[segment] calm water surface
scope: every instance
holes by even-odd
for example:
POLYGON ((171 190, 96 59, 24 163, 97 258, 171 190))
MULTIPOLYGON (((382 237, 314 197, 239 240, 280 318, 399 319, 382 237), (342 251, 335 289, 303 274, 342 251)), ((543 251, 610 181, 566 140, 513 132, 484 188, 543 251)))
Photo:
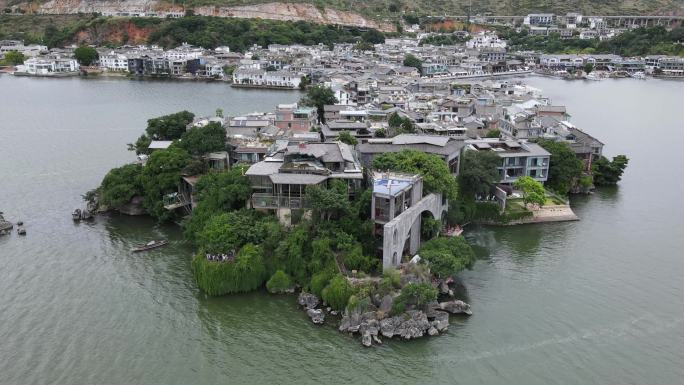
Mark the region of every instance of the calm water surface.
POLYGON ((475 315, 469 318, 452 317, 452 326, 445 336, 404 343, 392 342, 370 350, 330 327, 314 327, 294 305, 294 298, 254 294, 208 299, 194 284, 190 270, 190 249, 183 243, 179 228, 116 215, 97 219, 96 223, 73 224, 69 212, 81 204, 80 194, 96 186, 109 169, 133 159, 125 147, 143 131, 147 118, 186 109, 205 116, 221 106, 227 114, 271 109, 276 103, 297 101, 298 93, 234 90, 223 84, 16 78, 2 74, 0 82, 0 206, 8 219, 26 221, 27 237, 0 237, 0 384, 218 384, 316 384, 323 383, 392 384, 677 384, 684 379, 684 260, 680 242, 684 239, 681 162, 684 139, 680 117, 684 82, 611 80, 599 82, 570 82, 541 78, 526 79, 557 103, 567 105, 573 122, 606 142, 606 154, 628 153, 631 163, 620 186, 572 200, 581 222, 501 228, 471 228, 466 236, 477 245, 481 259, 473 270, 461 274, 464 298, 471 303, 475 315), (172 245, 149 253, 135 255, 128 250, 137 243, 164 236, 172 245))

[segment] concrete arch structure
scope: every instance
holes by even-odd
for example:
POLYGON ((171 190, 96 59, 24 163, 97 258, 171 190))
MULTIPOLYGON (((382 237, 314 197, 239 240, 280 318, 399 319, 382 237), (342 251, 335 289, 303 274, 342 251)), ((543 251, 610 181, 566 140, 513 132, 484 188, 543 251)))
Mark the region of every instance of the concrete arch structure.
POLYGON ((432 193, 424 197, 418 202, 384 225, 383 230, 383 270, 397 266, 401 263, 401 259, 405 242, 409 239, 409 250, 410 254, 415 254, 418 250, 420 246, 421 217, 422 213, 427 211, 431 213, 435 219, 442 219, 442 213, 447 211, 447 205, 443 200, 441 194, 432 193))

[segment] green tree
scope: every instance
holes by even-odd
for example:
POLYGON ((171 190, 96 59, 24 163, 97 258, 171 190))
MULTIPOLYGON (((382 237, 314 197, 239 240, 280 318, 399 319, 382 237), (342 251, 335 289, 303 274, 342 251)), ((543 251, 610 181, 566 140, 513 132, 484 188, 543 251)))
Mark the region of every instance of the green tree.
POLYGON ((199 247, 207 252, 216 254, 225 253, 239 249, 248 243, 259 244, 263 242, 269 234, 269 224, 276 220, 272 217, 264 217, 257 212, 247 209, 239 211, 215 214, 208 220, 206 224, 196 235, 196 242, 199 247))
POLYGON ((378 31, 379 30, 371 29, 361 34, 362 41, 372 44, 381 44, 385 42, 385 37, 383 33, 378 31))
POLYGON ((190 153, 192 155, 198 156, 217 151, 224 151, 226 148, 226 131, 222 124, 215 122, 211 122, 203 127, 193 127, 182 134, 180 146, 190 153))
POLYGON ((422 175, 424 190, 429 193, 431 192, 440 193, 451 199, 456 197, 457 190, 455 178, 451 174, 448 168, 442 159, 436 155, 412 150, 401 150, 403 151, 392 153, 384 153, 376 157, 373 161, 373 167, 375 170, 382 171, 388 170, 409 173, 416 173, 422 175))
POLYGON ((10 51, 9 51, 4 54, 4 62, 9 65, 13 66, 17 65, 25 63, 24 62, 25 58, 24 54, 18 51, 14 50, 10 51))
POLYGON ((462 156, 459 175, 459 187, 461 195, 464 199, 473 199, 477 196, 485 196, 489 195, 492 188, 501 178, 497 168, 501 165, 502 161, 500 157, 493 152, 485 151, 472 151, 466 150, 462 156))
POLYGON ((324 112, 324 105, 333 105, 339 102, 338 101, 332 89, 321 85, 311 86, 307 91, 307 94, 299 101, 303 105, 317 108, 318 118, 320 122, 325 123, 324 112))
POLYGON ((292 289, 294 285, 290 277, 286 273, 281 270, 277 270, 266 283, 267 290, 271 293, 284 293, 292 289))
POLYGON ((586 63, 583 68, 585 73, 588 74, 592 72, 594 68, 594 67, 593 63, 586 63))
POLYGON ((415 56, 411 54, 406 54, 403 61, 403 65, 408 67, 412 67, 416 68, 419 72, 420 73, 422 73, 422 61, 418 58, 415 56))
POLYGON ((522 176, 516 180, 513 184, 514 187, 522 192, 523 196, 523 201, 526 206, 531 203, 542 207, 546 201, 545 192, 544 188, 542 184, 531 177, 527 176, 522 176))
POLYGON ((330 183, 330 188, 318 185, 309 185, 306 189, 306 198, 308 202, 318 216, 320 221, 328 221, 334 216, 346 213, 349 208, 349 203, 347 187, 345 183, 334 178, 330 183))
POLYGON ((617 155, 611 162, 605 157, 603 156, 592 164, 592 169, 594 180, 594 184, 598 186, 615 185, 621 180, 622 175, 628 164, 628 158, 624 155, 617 155))
POLYGON ((193 242, 197 233, 204 228, 208 220, 218 213, 234 211, 244 207, 251 194, 251 187, 248 179, 244 176, 242 167, 235 167, 229 171, 217 172, 204 175, 199 178, 195 186, 194 196, 197 203, 189 220, 184 223, 185 233, 186 237, 193 242))
POLYGON ((181 138, 185 132, 187 126, 194 120, 194 114, 187 111, 183 111, 176 113, 162 116, 148 120, 147 124, 146 133, 148 136, 154 140, 172 140, 181 138))
POLYGON ((357 138, 352 135, 349 131, 341 131, 338 137, 338 140, 343 143, 353 146, 357 145, 359 143, 358 142, 357 138))
POLYGON ((577 158, 574 152, 567 143, 544 139, 541 139, 536 142, 551 154, 549 166, 549 174, 546 186, 555 191, 561 194, 568 194, 575 180, 581 176, 583 165, 582 161, 577 158))
POLYGON ((395 128, 395 129, 400 127, 404 121, 404 120, 397 112, 393 112, 389 117, 388 119, 388 123, 391 128, 395 128))
POLYGON ((100 57, 94 47, 82 46, 74 49, 74 57, 81 65, 85 66, 89 66, 95 62, 100 57))
POLYGON ((472 266, 475 261, 475 255, 471 247, 463 237, 438 237, 423 243, 418 253, 424 261, 428 262, 432 273, 442 278, 446 278, 452 276, 461 271, 472 266))
POLYGON ((266 276, 266 272, 260 248, 252 244, 246 244, 237 254, 234 261, 223 262, 211 261, 206 259, 203 251, 200 251, 193 259, 191 263, 195 279, 199 287, 208 294, 212 296, 217 296, 227 294, 252 291, 260 287, 264 282, 266 276))
POLYGON ((118 209, 130 202, 133 197, 143 195, 143 187, 141 181, 142 172, 143 168, 139 165, 135 164, 129 164, 121 167, 112 169, 105 177, 101 183, 100 192, 100 203, 110 208, 118 209))
POLYGON ((307 88, 311 83, 310 79, 306 76, 302 76, 300 79, 299 88, 303 91, 307 89, 307 88))
POLYGON ((172 146, 165 150, 156 151, 151 154, 144 167, 141 179, 144 191, 144 198, 143 205, 149 214, 160 220, 167 220, 173 217, 172 213, 164 208, 163 198, 167 194, 177 192, 181 176, 181 171, 189 163, 191 159, 188 153, 184 149, 172 146))
POLYGON ((336 310, 341 311, 346 307, 350 297, 354 294, 354 290, 346 278, 340 274, 337 274, 331 279, 329 283, 322 292, 322 298, 329 306, 336 310))

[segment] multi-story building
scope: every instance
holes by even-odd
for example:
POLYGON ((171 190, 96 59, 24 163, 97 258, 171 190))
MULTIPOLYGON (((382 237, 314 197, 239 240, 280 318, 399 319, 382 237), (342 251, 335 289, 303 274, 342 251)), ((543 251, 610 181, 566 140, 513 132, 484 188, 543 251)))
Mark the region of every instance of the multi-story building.
POLYGON ((269 211, 274 211, 282 223, 289 225, 294 224, 310 207, 306 194, 307 187, 314 185, 326 186, 329 180, 339 180, 344 182, 348 187, 349 194, 353 194, 361 185, 363 178, 361 166, 352 149, 349 145, 340 142, 332 143, 302 143, 279 147, 262 161, 252 165, 245 174, 249 179, 254 192, 250 200, 252 208, 269 211))
POLYGON ((523 176, 529 176, 542 183, 548 179, 548 173, 550 157, 550 153, 537 144, 519 140, 508 140, 496 138, 495 139, 485 138, 487 139, 467 140, 465 141, 467 145, 465 151, 491 151, 501 158, 501 163, 498 169, 500 176, 499 184, 511 184, 519 178, 523 176))
POLYGON ((67 58, 61 58, 57 57, 53 58, 47 57, 42 58, 30 58, 24 62, 26 73, 33 75, 44 76, 74 73, 78 72, 80 67, 78 63, 75 59, 67 58))

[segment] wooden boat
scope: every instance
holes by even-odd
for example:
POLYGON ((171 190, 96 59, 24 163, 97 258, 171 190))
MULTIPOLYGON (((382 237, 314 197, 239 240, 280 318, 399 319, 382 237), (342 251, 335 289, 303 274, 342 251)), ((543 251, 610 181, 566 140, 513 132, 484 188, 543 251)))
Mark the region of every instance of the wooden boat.
POLYGON ((167 240, 154 240, 142 245, 141 245, 131 250, 134 252, 139 252, 149 250, 163 246, 169 243, 168 242, 167 240))

